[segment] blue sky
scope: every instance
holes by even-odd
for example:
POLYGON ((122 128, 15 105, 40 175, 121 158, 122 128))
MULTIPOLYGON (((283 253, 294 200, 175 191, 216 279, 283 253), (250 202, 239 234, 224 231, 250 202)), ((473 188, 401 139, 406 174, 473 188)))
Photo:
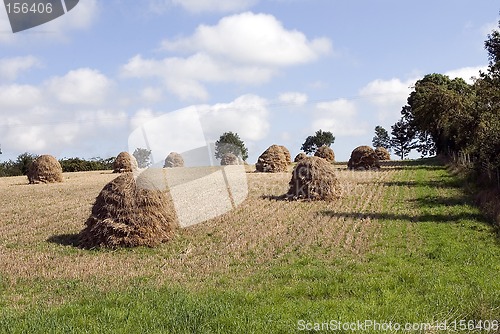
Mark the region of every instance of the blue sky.
POLYGON ((13 158, 25 151, 62 157, 107 157, 132 148, 128 146, 128 137, 139 125, 183 108, 200 112, 204 132, 207 140, 215 140, 224 131, 238 132, 249 148, 249 162, 254 163, 261 152, 274 143, 287 146, 293 155, 297 154, 304 139, 318 129, 333 131, 336 138, 333 148, 339 161, 347 160, 353 147, 371 143, 375 125, 382 125, 388 130, 397 119, 414 82, 428 73, 442 73, 468 80, 487 65, 487 55, 482 46, 488 32, 497 27, 499 7, 495 1, 424 1, 246 0, 107 0, 80 0, 79 4, 65 15, 44 25, 16 34, 11 33, 4 6, 0 8, 0 143, 3 151, 0 160, 13 158))

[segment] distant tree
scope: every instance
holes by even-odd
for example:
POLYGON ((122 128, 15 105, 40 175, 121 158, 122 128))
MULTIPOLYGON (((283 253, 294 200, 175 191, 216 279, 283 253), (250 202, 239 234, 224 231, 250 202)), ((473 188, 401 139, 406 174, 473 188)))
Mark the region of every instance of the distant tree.
POLYGON ((331 131, 324 131, 320 130, 316 131, 314 136, 308 136, 305 141, 302 145, 301 150, 308 154, 314 153, 319 147, 324 146, 330 147, 334 143, 335 139, 331 131))
POLYGON ((151 150, 146 149, 142 148, 136 148, 133 154, 137 161, 139 169, 140 168, 147 168, 150 164, 151 166, 151 150))
POLYGON ((219 140, 216 141, 215 146, 215 157, 220 160, 227 153, 231 153, 242 158, 245 162, 248 157, 248 150, 245 146, 244 142, 242 141, 237 133, 229 132, 225 132, 220 136, 219 140))
POLYGON ((372 144, 375 148, 379 147, 383 147, 388 150, 390 150, 391 146, 391 140, 389 135, 386 129, 379 125, 375 127, 375 135, 372 140, 372 144))
POLYGON ((21 173, 22 175, 26 175, 33 161, 38 157, 37 155, 26 152, 21 154, 17 157, 15 164, 21 173))
POLYGON ((396 154, 403 160, 409 154, 411 150, 415 148, 417 144, 415 140, 415 132, 411 125, 403 117, 397 122, 391 126, 392 131, 391 132, 392 137, 391 140, 391 146, 396 154))

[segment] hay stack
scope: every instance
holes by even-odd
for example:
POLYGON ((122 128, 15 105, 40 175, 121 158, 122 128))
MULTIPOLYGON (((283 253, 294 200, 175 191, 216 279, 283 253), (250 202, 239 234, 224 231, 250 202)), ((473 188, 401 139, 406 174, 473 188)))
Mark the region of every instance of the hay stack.
POLYGON ((171 238, 175 219, 174 211, 168 206, 169 201, 164 193, 152 187, 137 186, 140 181, 134 179, 133 173, 124 173, 106 185, 96 199, 90 216, 85 223, 85 227, 79 234, 79 246, 85 248, 107 247, 111 248, 143 246, 153 247, 171 238))
POLYGON ((280 145, 280 146, 282 149, 286 159, 287 164, 291 164, 292 163, 291 159, 291 155, 289 150, 284 146, 280 145))
POLYGON ((166 158, 164 162, 164 168, 184 167, 184 160, 180 154, 175 152, 171 152, 166 158))
POLYGON ((301 152, 302 153, 297 154, 294 160, 294 162, 299 162, 304 159, 308 157, 305 153, 301 152))
POLYGON ((281 146, 276 145, 272 145, 265 151, 260 155, 256 164, 256 170, 259 172, 270 172, 274 173, 283 172, 287 171, 288 164, 287 161, 286 156, 281 146))
POLYGON ((377 147, 375 150, 375 152, 379 160, 390 160, 390 155, 386 148, 382 147, 377 147))
POLYGON ((137 171, 138 167, 137 161, 135 157, 127 152, 121 152, 116 158, 113 165, 113 173, 117 173, 132 172, 137 171))
POLYGON ((317 149, 314 155, 318 157, 322 158, 331 163, 333 163, 335 160, 335 156, 334 152, 330 147, 323 145, 317 149))
POLYGON ((33 161, 28 170, 27 173, 28 180, 30 184, 63 182, 62 172, 62 168, 58 160, 54 157, 50 155, 42 155, 33 161))
POLYGON ((222 156, 221 160, 221 164, 222 166, 227 165, 238 165, 240 164, 240 160, 237 156, 232 153, 226 153, 222 156))
POLYGON ((336 176, 333 165, 324 159, 317 157, 306 157, 299 162, 295 167, 292 174, 292 178, 289 184, 290 188, 286 195, 289 199, 324 200, 332 200, 340 197, 342 193, 342 189, 336 176))
POLYGON ((375 152, 371 147, 367 146, 359 146, 352 151, 351 156, 348 162, 348 168, 356 170, 363 169, 368 170, 374 168, 380 168, 379 160, 375 152))

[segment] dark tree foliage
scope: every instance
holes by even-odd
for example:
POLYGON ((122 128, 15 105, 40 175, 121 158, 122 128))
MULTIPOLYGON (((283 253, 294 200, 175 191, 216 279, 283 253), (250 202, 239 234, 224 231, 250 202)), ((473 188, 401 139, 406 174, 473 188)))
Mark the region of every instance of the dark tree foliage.
POLYGON ((324 131, 320 130, 316 131, 314 136, 308 136, 305 141, 301 146, 301 150, 308 154, 314 153, 319 147, 324 146, 330 147, 334 143, 335 139, 331 131, 324 131))
POLYGON ((38 157, 37 155, 26 152, 19 155, 16 160, 16 164, 20 170, 22 174, 23 175, 27 175, 29 169, 34 160, 38 157))
POLYGON ((64 158, 59 160, 63 170, 63 172, 77 172, 86 171, 105 170, 109 170, 113 169, 113 161, 116 159, 113 157, 106 159, 102 159, 98 157, 87 160, 81 158, 75 157, 77 158, 64 158))
POLYGON ((150 164, 151 166, 151 150, 150 150, 143 148, 136 148, 134 152, 133 151, 133 156, 136 158, 137 162, 139 168, 147 168, 150 164))
POLYGON ((392 131, 391 132, 392 137, 391 140, 391 146, 396 154, 403 160, 409 154, 412 149, 416 148, 417 144, 415 140, 416 133, 414 129, 408 121, 402 118, 397 122, 391 126, 392 131))
POLYGON ((409 108, 407 111, 411 116, 411 120, 410 124, 418 131, 424 133, 422 137, 428 139, 429 135, 435 145, 437 153, 445 153, 449 150, 456 150, 469 137, 470 125, 474 120, 470 110, 474 100, 474 92, 471 86, 466 83, 463 79, 459 78, 451 80, 448 76, 440 74, 429 74, 415 84, 414 90, 410 95, 408 99, 408 104, 409 108))
POLYGON ((242 141, 237 133, 229 132, 225 132, 220 136, 219 140, 216 141, 215 146, 215 157, 220 160, 227 153, 231 153, 242 158, 245 162, 248 157, 248 150, 245 146, 244 142, 242 141))
POLYGON ((391 146, 391 140, 389 135, 386 129, 379 125, 375 127, 375 135, 372 140, 372 144, 375 148, 379 147, 383 147, 388 150, 390 150, 391 146))

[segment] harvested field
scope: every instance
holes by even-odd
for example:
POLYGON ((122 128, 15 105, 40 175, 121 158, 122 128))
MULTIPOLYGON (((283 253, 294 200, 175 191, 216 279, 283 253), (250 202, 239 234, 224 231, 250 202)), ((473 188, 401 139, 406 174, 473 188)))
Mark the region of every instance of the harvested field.
MULTIPOLYGON (((77 234, 83 227, 95 199, 104 185, 118 176, 109 172, 64 173, 64 183, 27 185, 24 177, 0 178, 0 303, 7 313, 0 312, 0 323, 17 323, 18 315, 40 307, 42 313, 88 302, 97 305, 107 298, 125 298, 123 309, 144 307, 136 303, 136 297, 127 297, 129 292, 150 291, 154 300, 160 296, 175 303, 176 298, 195 298, 195 309, 202 307, 197 319, 213 329, 223 320, 212 314, 203 296, 215 296, 215 307, 232 304, 235 313, 230 313, 232 323, 249 323, 234 332, 245 332, 257 327, 257 332, 267 332, 262 312, 277 307, 286 319, 270 325, 284 332, 292 331, 300 314, 319 306, 321 319, 328 318, 333 307, 348 319, 398 314, 395 318, 423 321, 435 314, 440 319, 447 316, 447 310, 454 309, 458 316, 494 317, 499 315, 497 306, 500 299, 500 245, 477 209, 470 205, 456 181, 440 166, 393 162, 383 163, 379 171, 352 172, 341 164, 335 164, 336 175, 343 187, 343 196, 336 201, 291 202, 272 199, 287 192, 291 173, 252 173, 253 165, 247 167, 248 198, 236 209, 203 223, 178 230, 172 240, 154 249, 145 248, 91 251, 74 247, 77 234), (166 287, 178 289, 183 292, 167 292, 166 287), (358 311, 354 316, 350 305, 355 305, 358 311), (483 298, 473 301, 479 292, 483 298)), ((183 317, 186 306, 175 304, 177 317, 183 317)), ((179 319, 161 328, 173 333, 179 319)), ((161 318, 166 310, 151 311, 153 305, 142 316, 152 313, 161 318)), ((191 169, 203 178, 207 171, 191 169)), ((121 321, 113 315, 104 323, 121 321)), ((177 173, 181 179, 181 168, 167 171, 177 173)), ((77 317, 88 317, 87 310, 77 317)), ((96 329, 103 323, 96 319, 96 329)))

